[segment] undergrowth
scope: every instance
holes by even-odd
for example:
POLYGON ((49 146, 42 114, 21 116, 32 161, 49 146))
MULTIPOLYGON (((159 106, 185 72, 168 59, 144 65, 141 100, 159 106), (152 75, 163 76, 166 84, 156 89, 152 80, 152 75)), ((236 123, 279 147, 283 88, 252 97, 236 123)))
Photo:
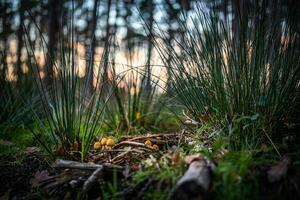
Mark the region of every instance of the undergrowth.
POLYGON ((231 144, 239 149, 246 143, 261 139, 269 141, 280 136, 276 130, 282 121, 289 124, 287 116, 295 109, 299 87, 300 71, 299 48, 299 34, 293 31, 293 25, 289 23, 278 23, 271 21, 267 27, 264 23, 267 17, 264 13, 264 4, 256 10, 255 14, 243 17, 237 16, 235 30, 228 21, 224 21, 213 12, 207 13, 198 3, 194 15, 181 15, 179 32, 184 39, 183 43, 176 40, 171 44, 165 42, 168 38, 164 31, 158 32, 159 39, 153 37, 156 48, 168 68, 170 75, 169 87, 173 95, 186 108, 188 116, 196 121, 200 122, 207 118, 218 121, 227 121, 226 126, 231 126, 233 122, 246 116, 259 116, 264 126, 253 125, 254 130, 250 130, 230 131, 226 132, 231 144), (174 46, 178 46, 182 51, 177 50, 174 46))

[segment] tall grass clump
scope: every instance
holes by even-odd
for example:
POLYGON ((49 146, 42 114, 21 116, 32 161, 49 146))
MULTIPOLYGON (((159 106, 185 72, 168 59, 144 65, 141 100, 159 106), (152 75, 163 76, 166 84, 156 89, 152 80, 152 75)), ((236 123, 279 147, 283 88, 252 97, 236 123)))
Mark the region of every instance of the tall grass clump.
POLYGON ((18 99, 13 88, 13 84, 6 79, 6 69, 2 63, 1 69, 0 88, 0 127, 5 127, 3 126, 7 125, 12 122, 15 115, 20 107, 21 102, 18 99))
POLYGON ((107 106, 107 116, 108 122, 107 124, 110 130, 114 130, 115 132, 128 133, 128 134, 154 130, 156 129, 163 111, 163 108, 166 104, 166 99, 158 91, 159 88, 158 81, 152 80, 150 85, 145 84, 147 81, 146 66, 133 67, 127 66, 128 70, 117 74, 113 70, 114 82, 114 87, 112 99, 107 106))
MULTIPOLYGON (((29 34, 25 28, 27 38, 26 43, 26 49, 31 61, 30 67, 34 76, 39 98, 42 105, 42 115, 35 114, 35 118, 38 122, 38 127, 39 133, 33 131, 37 138, 49 153, 70 158, 74 153, 79 152, 82 160, 86 158, 87 153, 93 140, 95 135, 101 134, 101 129, 105 105, 111 95, 111 90, 106 82, 108 63, 109 45, 106 45, 99 65, 94 64, 94 70, 91 68, 93 60, 88 61, 88 75, 82 78, 79 77, 75 61, 76 57, 75 44, 72 24, 68 29, 68 36, 60 34, 59 51, 55 54, 55 58, 48 54, 45 49, 48 45, 42 35, 40 43, 43 48, 44 55, 47 60, 46 66, 42 69, 38 65, 35 54, 34 47, 28 38, 29 34), (91 87, 91 78, 93 78, 95 87, 91 87), (46 77, 41 76, 42 72, 46 74, 46 77), (51 149, 55 146, 55 150, 51 149)), ((33 112, 36 113, 35 107, 32 107, 33 112)))
MULTIPOLYGON (((34 98, 34 89, 30 86, 32 86, 32 81, 30 77, 26 74, 22 74, 22 76, 17 78, 17 80, 10 80, 9 73, 9 67, 7 63, 1 62, 0 65, 0 128, 4 134, 8 129, 18 127, 22 124, 30 122, 30 117, 28 117, 29 111, 28 106, 30 103, 38 106, 34 98), (26 80, 20 80, 23 78, 29 78, 26 80), (18 83, 22 81, 22 85, 18 83)), ((1 52, 0 56, 0 60, 5 60, 5 54, 1 52)))
MULTIPOLYGON (((284 21, 271 20, 260 10, 256 14, 245 16, 236 16, 235 26, 228 22, 224 22, 217 14, 207 12, 198 4, 194 15, 182 15, 180 23, 181 42, 175 40, 173 45, 167 43, 168 36, 161 32, 160 39, 155 39, 156 47, 169 70, 170 88, 179 102, 184 105, 190 115, 194 120, 203 121, 203 117, 223 121, 232 126, 234 120, 249 116, 250 121, 264 125, 254 127, 263 129, 266 134, 272 133, 274 137, 276 132, 272 132, 280 122, 285 120, 296 104, 296 97, 299 90, 300 68, 299 34, 293 31, 293 25, 284 21)), ((227 131, 231 133, 236 133, 241 142, 246 140, 248 136, 243 124, 239 127, 239 131, 227 131)), ((260 137, 262 132, 250 130, 254 137, 260 137)))

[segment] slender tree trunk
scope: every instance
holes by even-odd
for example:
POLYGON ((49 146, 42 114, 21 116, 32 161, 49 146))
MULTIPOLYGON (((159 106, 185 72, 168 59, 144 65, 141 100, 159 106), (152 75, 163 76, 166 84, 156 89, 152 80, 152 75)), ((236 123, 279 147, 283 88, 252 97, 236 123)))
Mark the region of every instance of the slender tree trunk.
POLYGON ((53 79, 54 71, 53 72, 53 67, 55 60, 55 53, 57 49, 58 34, 59 28, 59 23, 58 18, 59 20, 60 6, 60 1, 58 0, 49 0, 49 8, 50 8, 49 12, 49 16, 48 35, 49 38, 48 43, 48 54, 46 60, 46 80, 49 85, 53 79))
POLYGON ((111 0, 107 0, 107 4, 106 19, 106 34, 105 32, 106 36, 106 40, 108 41, 110 36, 110 28, 109 19, 111 7, 111 0))
POLYGON ((2 44, 0 52, 1 56, 0 70, 1 74, 0 81, 0 97, 2 97, 6 95, 6 91, 4 90, 8 89, 7 85, 8 86, 10 87, 10 83, 8 83, 7 79, 6 81, 8 69, 8 64, 6 59, 7 57, 9 46, 8 37, 10 33, 10 25, 8 7, 8 3, 6 2, 0 2, 0 8, 4 13, 3 12, 2 22, 2 26, 3 26, 1 34, 2 34, 2 44))
MULTIPOLYGON (((112 67, 114 71, 115 69, 115 57, 117 50, 117 37, 116 35, 118 27, 117 22, 117 20, 115 20, 113 28, 113 36, 112 34, 113 40, 113 55, 112 60, 113 58, 112 67)), ((116 18, 118 18, 120 16, 118 4, 118 0, 115 1, 115 6, 116 18)))
MULTIPOLYGON (((7 41, 9 33, 8 32, 10 29, 8 21, 7 9, 7 5, 6 2, 1 2, 1 10, 5 11, 2 18, 2 23, 3 29, 1 35, 2 33, 2 45, 4 46, 1 46, 1 63, 0 67, 1 73, 1 81, 6 81, 7 65, 6 59, 7 57, 7 49, 9 49, 8 41, 7 41)), ((5 84, 1 84, 2 87, 5 84)))
MULTIPOLYGON (((172 5, 171 1, 170 0, 166 0, 167 6, 168 12, 167 10, 168 16, 168 24, 169 22, 168 31, 168 35, 167 46, 170 47, 171 47, 171 45, 173 38, 174 37, 172 27, 171 29, 173 17, 176 16, 177 19, 177 14, 175 10, 172 5)), ((172 82, 171 77, 172 76, 171 73, 170 64, 171 60, 170 55, 168 55, 166 63, 167 65, 167 93, 170 94, 171 94, 172 90, 171 92, 172 85, 171 80, 172 82)))
POLYGON ((16 64, 17 70, 16 69, 18 84, 22 83, 21 82, 21 77, 22 73, 21 66, 21 57, 23 42, 23 31, 24 13, 24 1, 20 0, 19 10, 20 22, 17 35, 18 35, 18 40, 17 57, 17 66, 16 64))
POLYGON ((153 31, 154 15, 154 5, 153 0, 148 0, 147 2, 148 18, 149 31, 148 40, 147 57, 146 68, 147 66, 146 77, 146 90, 150 90, 151 86, 151 63, 152 51, 153 47, 151 39, 153 35, 153 31))
POLYGON ((88 96, 90 97, 94 92, 94 62, 95 52, 96 42, 95 33, 97 25, 97 14, 99 2, 99 0, 94 0, 94 4, 92 22, 92 28, 90 34, 91 41, 90 46, 90 53, 88 65, 86 69, 87 73, 86 72, 87 80, 89 85, 88 90, 88 96))
POLYGON ((107 2, 106 19, 106 23, 105 40, 105 47, 109 49, 105 49, 105 51, 106 55, 104 56, 103 69, 103 78, 102 78, 104 90, 107 85, 108 87, 108 58, 109 52, 107 52, 110 48, 110 31, 111 27, 109 23, 109 19, 111 7, 111 0, 108 0, 107 2))
POLYGON ((223 9, 224 21, 226 24, 227 20, 227 12, 228 0, 223 0, 223 9))
POLYGON ((132 14, 131 10, 132 2, 128 1, 124 1, 125 7, 125 16, 124 14, 123 18, 125 22, 126 32, 127 32, 125 37, 126 45, 126 50, 125 48, 126 53, 127 61, 129 60, 129 64, 131 67, 132 63, 132 55, 134 47, 134 43, 133 40, 134 36, 134 32, 131 27, 130 25, 130 21, 129 19, 132 14))

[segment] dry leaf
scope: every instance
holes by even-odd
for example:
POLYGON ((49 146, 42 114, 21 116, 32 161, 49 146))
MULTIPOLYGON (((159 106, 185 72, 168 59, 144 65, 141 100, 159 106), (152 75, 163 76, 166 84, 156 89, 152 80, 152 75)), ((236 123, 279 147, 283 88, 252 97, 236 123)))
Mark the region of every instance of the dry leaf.
POLYGON ((283 178, 286 174, 288 169, 288 166, 290 162, 290 159, 286 157, 285 157, 275 165, 271 167, 271 168, 268 172, 268 178, 269 182, 274 182, 278 181, 283 178))

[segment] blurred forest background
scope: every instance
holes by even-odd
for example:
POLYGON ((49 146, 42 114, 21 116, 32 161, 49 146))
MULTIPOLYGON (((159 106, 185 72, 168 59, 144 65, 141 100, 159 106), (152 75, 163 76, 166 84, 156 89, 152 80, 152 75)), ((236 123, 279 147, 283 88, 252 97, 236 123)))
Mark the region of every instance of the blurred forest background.
MULTIPOLYGON (((60 51, 60 41, 70 37, 67 30, 70 26, 68 14, 74 12, 74 37, 77 44, 76 49, 78 56, 76 63, 81 77, 86 75, 88 60, 93 60, 95 63, 100 60, 105 43, 109 41, 113 54, 109 56, 112 63, 134 66, 146 64, 149 68, 153 64, 157 65, 162 64, 150 40, 158 28, 163 30, 168 39, 167 43, 171 44, 173 40, 183 40, 178 25, 181 12, 193 15, 195 1, 191 0, 81 0, 74 1, 62 0, 43 0, 39 1, 31 0, 0 0, 0 38, 1 60, 3 64, 0 75, 8 81, 19 82, 26 79, 29 71, 27 54, 25 46, 25 30, 29 33, 28 38, 33 44, 37 61, 41 68, 41 76, 47 78, 51 77, 47 72, 53 71, 48 57, 55 58, 60 51), (46 47, 42 45, 40 36, 48 43, 46 47), (148 29, 144 28, 147 23, 148 29), (44 68, 48 67, 49 71, 44 68)), ((236 15, 247 16, 259 6, 259 1, 245 0, 240 1, 234 0, 223 0, 211 1, 203 0, 201 5, 208 11, 212 9, 234 27, 237 19, 236 15)), ((296 0, 276 0, 267 2, 268 6, 265 13, 269 16, 269 20, 276 21, 280 24, 286 20, 285 18, 293 19, 298 33, 300 28, 299 13, 300 2, 296 0)))
MULTIPOLYGON (((114 91, 117 102, 112 108, 117 107, 121 116, 119 121, 133 121, 141 115, 146 116, 150 108, 137 108, 141 101, 124 99, 122 92, 127 91, 131 96, 142 91, 152 95, 147 95, 143 102, 151 102, 157 92, 171 92, 170 79, 172 55, 165 54, 164 63, 159 51, 167 47, 176 49, 178 60, 184 60, 185 55, 180 53, 186 51, 184 44, 189 31, 188 27, 192 22, 185 16, 195 16, 198 8, 207 13, 211 12, 229 26, 233 33, 238 33, 240 19, 249 19, 258 13, 264 16, 265 28, 282 32, 288 22, 293 29, 291 33, 299 33, 300 27, 299 14, 300 2, 295 0, 258 1, 248 0, 189 1, 183 0, 72 0, 21 0, 17 1, 7 0, 0 0, 0 56, 1 64, 0 68, 1 80, 0 86, 1 108, 2 112, 0 116, 2 122, 7 121, 10 125, 14 121, 23 120, 30 115, 24 114, 32 107, 38 108, 33 102, 28 107, 24 101, 37 101, 36 89, 48 99, 45 88, 53 88, 48 91, 59 91, 53 78, 58 75, 58 70, 64 68, 63 57, 67 57, 66 52, 72 49, 72 66, 76 67, 72 70, 85 85, 85 98, 90 98, 99 84, 99 72, 107 77, 100 82, 115 81, 117 75, 119 79, 116 84, 121 91, 114 91), (36 87, 35 82, 43 81, 42 88, 36 87), (131 102, 131 106, 123 105, 126 101, 131 102)), ((54 105, 57 99, 52 99, 49 104, 54 105)), ((289 38, 278 38, 283 41, 289 41, 289 38)), ((130 122, 124 122, 128 128, 130 122)), ((58 80, 65 80, 61 76, 58 80)), ((72 88, 71 84, 66 88, 72 88)), ((154 112, 160 112, 160 108, 154 112)), ((255 27, 254 21, 251 26, 255 27)), ((140 94, 137 99, 141 99, 140 94)))

